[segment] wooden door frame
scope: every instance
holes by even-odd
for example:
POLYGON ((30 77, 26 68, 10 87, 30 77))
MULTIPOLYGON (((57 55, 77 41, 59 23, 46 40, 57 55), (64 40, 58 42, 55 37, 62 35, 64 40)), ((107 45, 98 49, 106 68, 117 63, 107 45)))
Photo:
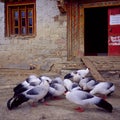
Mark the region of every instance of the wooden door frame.
POLYGON ((76 57, 79 51, 78 52, 79 48, 79 43, 80 45, 79 41, 80 43, 79 38, 79 32, 80 34, 79 29, 80 31, 79 26, 79 17, 80 19, 79 14, 79 4, 78 4, 75 2, 71 0, 68 4, 67 2, 67 49, 68 55, 67 53, 68 57, 67 55, 68 60, 71 60, 76 57))
POLYGON ((107 7, 120 6, 120 1, 113 1, 101 2, 93 3, 83 4, 79 4, 79 2, 75 2, 77 3, 70 1, 67 5, 67 59, 69 60, 73 60, 75 58, 79 58, 83 56, 84 56, 85 50, 84 43, 85 45, 84 40, 84 12, 85 8, 103 7, 107 7))

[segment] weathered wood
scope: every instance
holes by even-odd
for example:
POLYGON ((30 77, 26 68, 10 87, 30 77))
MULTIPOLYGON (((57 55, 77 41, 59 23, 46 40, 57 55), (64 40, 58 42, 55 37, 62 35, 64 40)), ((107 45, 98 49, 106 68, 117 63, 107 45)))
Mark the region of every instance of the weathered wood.
POLYGON ((90 69, 90 72, 95 79, 99 81, 105 81, 105 80, 100 74, 97 70, 96 68, 88 58, 82 57, 84 58, 81 58, 84 63, 86 66, 87 67, 90 69))
POLYGON ((97 69, 98 70, 102 71, 102 70, 107 71, 111 71, 114 70, 112 71, 117 70, 115 71, 119 70, 120 70, 120 57, 118 56, 91 56, 93 57, 89 56, 84 57, 87 58, 93 63, 93 64, 97 69))

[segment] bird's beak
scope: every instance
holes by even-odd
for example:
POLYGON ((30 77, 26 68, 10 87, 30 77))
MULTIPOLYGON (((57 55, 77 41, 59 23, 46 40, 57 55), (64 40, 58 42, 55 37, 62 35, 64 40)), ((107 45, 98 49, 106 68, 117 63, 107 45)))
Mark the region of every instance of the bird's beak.
POLYGON ((67 91, 67 90, 62 94, 66 95, 67 91))

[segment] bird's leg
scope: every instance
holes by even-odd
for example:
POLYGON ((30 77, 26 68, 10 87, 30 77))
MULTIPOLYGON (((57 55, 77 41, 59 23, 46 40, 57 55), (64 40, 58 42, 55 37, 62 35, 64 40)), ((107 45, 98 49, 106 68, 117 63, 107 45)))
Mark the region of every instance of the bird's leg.
POLYGON ((43 105, 49 106, 53 106, 52 105, 47 103, 48 102, 44 102, 43 105))
POLYGON ((102 99, 103 98, 105 101, 107 99, 106 95, 103 95, 102 99))
POLYGON ((37 107, 37 103, 35 102, 33 102, 32 105, 32 107, 37 107))
POLYGON ((107 99, 106 95, 101 94, 101 95, 98 96, 105 100, 107 99))
POLYGON ((37 103, 33 101, 34 102, 30 103, 29 102, 30 106, 35 107, 37 107, 37 103))
POLYGON ((51 106, 51 105, 47 103, 45 99, 44 98, 38 101, 38 102, 42 103, 42 104, 47 106, 51 106))
POLYGON ((79 112, 84 112, 84 109, 80 107, 75 108, 75 110, 79 112))
POLYGON ((39 100, 37 101, 41 103, 45 102, 45 100, 44 98, 39 100))

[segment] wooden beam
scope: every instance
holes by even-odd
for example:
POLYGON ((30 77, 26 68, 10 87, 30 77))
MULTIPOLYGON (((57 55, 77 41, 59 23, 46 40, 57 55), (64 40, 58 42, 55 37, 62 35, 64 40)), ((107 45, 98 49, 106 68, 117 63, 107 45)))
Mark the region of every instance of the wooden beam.
POLYGON ((87 67, 90 69, 90 72, 95 79, 99 81, 105 81, 105 80, 100 74, 92 63, 88 58, 83 57, 81 58, 84 63, 86 66, 87 67))

